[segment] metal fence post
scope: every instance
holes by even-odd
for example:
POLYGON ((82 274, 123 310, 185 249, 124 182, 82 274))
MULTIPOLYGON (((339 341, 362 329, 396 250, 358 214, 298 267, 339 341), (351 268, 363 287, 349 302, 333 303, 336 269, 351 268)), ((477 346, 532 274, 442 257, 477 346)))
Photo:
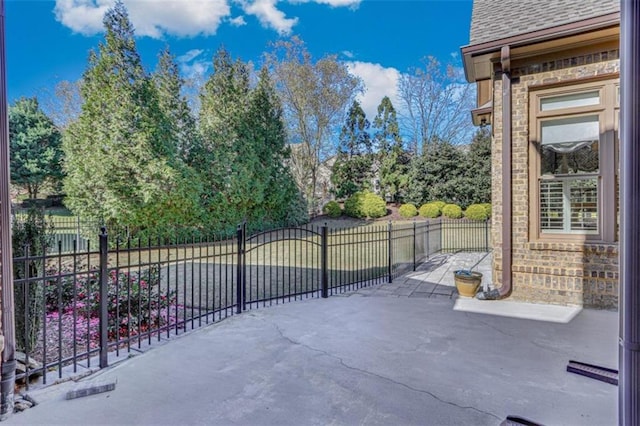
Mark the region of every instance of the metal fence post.
POLYGON ((108 279, 107 275, 108 249, 108 238, 106 230, 106 227, 101 227, 101 232, 99 238, 99 249, 100 257, 99 261, 100 275, 99 323, 100 331, 100 343, 99 364, 100 368, 106 368, 108 365, 108 279))
POLYGON ((413 271, 416 271, 416 223, 414 218, 413 225, 413 271))
POLYGON ((489 252, 489 223, 490 219, 486 219, 485 222, 485 251, 489 252))
POLYGON ((247 295, 246 276, 247 276, 246 269, 246 250, 247 228, 247 223, 245 218, 242 224, 242 237, 241 244, 242 250, 241 248, 242 260, 242 309, 246 310, 247 295))
POLYGON ((428 219, 426 223, 425 242, 425 248, 426 256, 428 259, 431 253, 430 250, 430 243, 429 239, 430 233, 430 222, 428 219))
POLYGON ((322 298, 328 298, 328 230, 326 224, 321 227, 321 294, 322 298))
POLYGON ((237 257, 236 280, 236 313, 239 314, 242 312, 243 302, 242 280, 243 262, 243 242, 244 238, 242 225, 237 225, 237 257))
POLYGON ((393 267, 392 260, 392 223, 393 222, 389 221, 388 226, 388 283, 392 283, 393 278, 392 275, 392 265, 393 267))

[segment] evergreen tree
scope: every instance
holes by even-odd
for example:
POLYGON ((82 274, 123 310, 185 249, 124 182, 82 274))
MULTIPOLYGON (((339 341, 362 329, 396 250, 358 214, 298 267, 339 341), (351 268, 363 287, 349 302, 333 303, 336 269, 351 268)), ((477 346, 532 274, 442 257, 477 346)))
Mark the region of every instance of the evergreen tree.
POLYGON ((246 149, 246 141, 242 132, 249 105, 249 72, 247 66, 239 60, 233 61, 228 51, 221 47, 213 58, 213 73, 204 85, 201 95, 200 123, 201 142, 196 150, 198 161, 194 165, 200 174, 205 189, 203 203, 213 227, 231 227, 246 217, 254 205, 262 202, 264 189, 262 182, 253 179, 253 171, 260 167, 254 151, 246 149))
POLYGON ((286 163, 290 157, 290 151, 286 143, 286 130, 282 115, 282 107, 271 80, 268 70, 264 67, 260 72, 257 86, 252 90, 247 117, 244 121, 245 125, 244 129, 247 142, 247 151, 254 150, 257 161, 257 167, 252 170, 255 180, 262 183, 263 189, 263 201, 250 215, 256 222, 264 227, 298 224, 307 220, 307 212, 304 200, 286 163))
POLYGON ((368 131, 370 124, 358 101, 354 101, 348 112, 345 124, 342 128, 339 139, 339 145, 337 157, 333 167, 331 179, 336 191, 336 196, 340 198, 346 198, 357 192, 371 187, 372 171, 373 162, 371 137, 368 131))
POLYGON ((197 211, 197 200, 186 176, 172 166, 175 162, 177 148, 171 134, 166 131, 165 120, 159 106, 155 87, 143 69, 134 39, 134 31, 125 8, 120 1, 104 15, 105 39, 96 52, 90 52, 88 68, 83 75, 82 96, 84 103, 78 120, 70 125, 63 139, 65 155, 67 205, 80 217, 102 219, 106 222, 143 227, 158 226, 164 223, 187 223, 194 220, 193 214, 197 211))
POLYGON ((386 95, 378 107, 377 114, 374 120, 375 136, 375 141, 378 151, 378 179, 380 186, 380 193, 384 196, 390 197, 396 204, 400 203, 403 193, 406 189, 408 181, 407 175, 410 158, 409 154, 405 149, 400 134, 398 121, 396 112, 390 99, 386 95))
POLYGON ((11 171, 11 182, 16 185, 27 189, 30 198, 36 198, 43 184, 49 181, 55 185, 62 177, 62 165, 61 135, 52 121, 40 108, 36 98, 21 98, 9 108, 9 128, 11 171))
POLYGON ((450 203, 455 203, 465 207, 468 202, 465 195, 469 190, 465 188, 464 173, 464 154, 460 148, 447 141, 436 140, 429 143, 430 149, 422 154, 413 157, 410 165, 407 192, 407 200, 417 206, 429 201, 441 200, 450 203))
POLYGON ((466 184, 463 186, 470 189, 466 195, 468 204, 477 203, 491 203, 491 135, 488 128, 479 128, 475 134, 473 139, 466 154, 465 163, 465 176, 466 184))
POLYGON ((177 63, 167 47, 160 54, 156 70, 152 77, 157 91, 159 108, 165 119, 162 125, 162 130, 174 144, 179 158, 189 165, 195 160, 193 154, 193 146, 197 145, 197 139, 198 135, 195 120, 191 113, 186 97, 181 94, 184 84, 184 80, 180 75, 177 63))

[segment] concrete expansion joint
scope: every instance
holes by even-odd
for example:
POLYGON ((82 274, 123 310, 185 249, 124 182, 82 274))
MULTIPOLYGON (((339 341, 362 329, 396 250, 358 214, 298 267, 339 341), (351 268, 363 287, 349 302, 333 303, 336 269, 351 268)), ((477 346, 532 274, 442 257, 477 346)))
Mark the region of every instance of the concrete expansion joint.
POLYGON ((293 345, 300 346, 311 351, 321 354, 338 361, 343 367, 349 370, 380 379, 405 388, 411 391, 430 396, 441 403, 467 410, 472 410, 494 418, 501 422, 503 419, 493 413, 471 406, 463 406, 451 401, 444 400, 433 393, 429 391, 413 387, 407 384, 382 375, 346 364, 342 358, 323 350, 315 348, 303 343, 296 341, 285 335, 282 329, 275 323, 274 327, 282 338, 293 345))

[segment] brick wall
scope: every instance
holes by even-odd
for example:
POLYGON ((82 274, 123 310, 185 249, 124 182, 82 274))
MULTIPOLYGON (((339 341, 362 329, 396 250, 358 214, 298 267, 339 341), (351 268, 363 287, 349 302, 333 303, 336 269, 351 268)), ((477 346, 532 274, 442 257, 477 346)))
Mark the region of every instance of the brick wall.
MULTIPOLYGON (((617 309, 618 289, 618 244, 543 243, 531 241, 529 235, 529 86, 536 85, 567 82, 568 84, 577 79, 619 72, 619 54, 617 50, 603 52, 594 52, 578 57, 555 58, 551 61, 529 64, 512 72, 512 115, 512 298, 517 300, 553 304, 571 304, 608 309, 617 309)), ((502 248, 502 133, 502 84, 500 78, 496 78, 493 85, 494 93, 492 160, 492 200, 493 206, 492 229, 492 239, 494 250, 493 281, 496 286, 501 286, 502 248)))

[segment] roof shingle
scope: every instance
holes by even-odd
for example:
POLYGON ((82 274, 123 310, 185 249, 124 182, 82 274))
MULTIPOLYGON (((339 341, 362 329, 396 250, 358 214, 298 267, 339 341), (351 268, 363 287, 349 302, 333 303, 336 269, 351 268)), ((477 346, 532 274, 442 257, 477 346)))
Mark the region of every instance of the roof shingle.
POLYGON ((470 45, 493 41, 534 31, 570 23, 620 11, 620 0, 474 0, 470 36, 470 45))

